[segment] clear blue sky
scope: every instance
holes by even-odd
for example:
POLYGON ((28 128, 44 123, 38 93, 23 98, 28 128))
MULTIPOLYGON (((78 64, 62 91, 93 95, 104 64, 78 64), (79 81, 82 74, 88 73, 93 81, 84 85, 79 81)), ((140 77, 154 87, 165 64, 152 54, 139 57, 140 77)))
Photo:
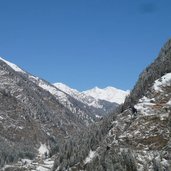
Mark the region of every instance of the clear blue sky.
POLYGON ((136 81, 140 72, 156 58, 161 47, 171 36, 171 0, 0 0, 0 56, 16 64, 33 74, 43 78, 51 82, 62 82, 70 86, 79 90, 85 90, 97 86, 101 87, 112 86, 126 90, 132 88, 136 81))

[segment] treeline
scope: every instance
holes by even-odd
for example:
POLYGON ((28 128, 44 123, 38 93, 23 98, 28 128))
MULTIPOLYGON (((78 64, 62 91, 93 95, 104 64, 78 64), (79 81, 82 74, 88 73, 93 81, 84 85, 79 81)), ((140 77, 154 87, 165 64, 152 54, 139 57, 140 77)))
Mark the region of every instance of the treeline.
POLYGON ((53 148, 52 149, 50 154, 52 155, 57 154, 57 158, 56 158, 53 170, 55 171, 58 168, 59 171, 68 170, 66 169, 73 168, 71 167, 78 165, 76 166, 80 167, 84 166, 84 161, 88 155, 90 151, 90 150, 95 151, 100 146, 109 130, 110 130, 111 126, 111 120, 113 116, 111 116, 107 118, 102 119, 104 120, 102 121, 97 124, 95 124, 91 125, 89 129, 85 131, 80 132, 80 133, 73 137, 69 138, 64 142, 57 145, 53 148))

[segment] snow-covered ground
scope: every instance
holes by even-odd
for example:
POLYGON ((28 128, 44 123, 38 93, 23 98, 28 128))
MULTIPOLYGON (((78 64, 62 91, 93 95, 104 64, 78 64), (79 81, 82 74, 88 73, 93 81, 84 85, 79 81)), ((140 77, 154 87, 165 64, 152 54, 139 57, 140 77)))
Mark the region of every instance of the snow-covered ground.
POLYGON ((49 155, 49 150, 47 146, 45 145, 47 144, 41 144, 39 150, 38 148, 39 154, 41 157, 47 157, 44 155, 49 155))
POLYGON ((91 162, 92 159, 97 155, 96 152, 97 151, 94 151, 90 150, 89 154, 84 161, 84 164, 86 164, 90 162, 91 162))

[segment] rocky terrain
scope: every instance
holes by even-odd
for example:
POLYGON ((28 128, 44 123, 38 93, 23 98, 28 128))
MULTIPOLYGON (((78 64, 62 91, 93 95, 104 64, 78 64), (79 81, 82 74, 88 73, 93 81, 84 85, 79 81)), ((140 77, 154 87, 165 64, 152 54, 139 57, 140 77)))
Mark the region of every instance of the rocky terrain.
POLYGON ((119 107, 116 112, 112 114, 97 124, 87 133, 81 136, 75 137, 75 140, 70 140, 70 144, 66 143, 68 147, 75 149, 70 152, 68 156, 65 155, 65 150, 60 153, 55 162, 54 166, 54 170, 68 170, 75 171, 79 170, 92 171, 156 171, 171 171, 171 142, 170 129, 171 107, 171 40, 169 40, 162 49, 157 59, 141 73, 136 85, 127 98, 124 104, 119 107), (77 145, 77 149, 73 145, 75 141, 77 145), (74 161, 72 156, 78 156, 74 161))

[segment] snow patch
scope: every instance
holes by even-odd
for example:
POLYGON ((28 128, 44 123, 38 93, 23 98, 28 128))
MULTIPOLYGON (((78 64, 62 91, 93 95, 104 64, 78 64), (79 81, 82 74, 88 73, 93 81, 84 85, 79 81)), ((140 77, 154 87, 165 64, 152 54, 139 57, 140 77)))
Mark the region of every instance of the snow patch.
POLYGON ((41 144, 39 150, 38 148, 39 154, 39 155, 43 157, 43 155, 44 157, 46 153, 48 156, 49 152, 49 151, 46 145, 47 144, 41 144))
POLYGON ((163 86, 167 86, 171 85, 171 73, 168 73, 166 74, 159 79, 156 80, 153 86, 153 89, 158 92, 162 92, 162 86, 165 87, 163 86))
POLYGON ((89 154, 86 158, 84 162, 84 164, 86 164, 92 161, 92 160, 96 155, 96 151, 94 151, 90 150, 89 154))
POLYGON ((167 105, 171 106, 171 98, 167 103, 167 105))
POLYGON ((94 115, 96 116, 96 118, 102 119, 103 117, 98 115, 94 115))
POLYGON ((36 169, 36 171, 49 171, 49 168, 41 167, 43 166, 38 166, 36 169))
POLYGON ((142 97, 139 101, 139 103, 138 103, 134 106, 137 110, 138 111, 142 114, 145 115, 152 115, 151 111, 149 107, 150 106, 156 105, 155 104, 155 99, 154 98, 150 99, 144 96, 145 97, 142 97))
POLYGON ((24 127, 22 126, 17 127, 22 130, 24 127))

